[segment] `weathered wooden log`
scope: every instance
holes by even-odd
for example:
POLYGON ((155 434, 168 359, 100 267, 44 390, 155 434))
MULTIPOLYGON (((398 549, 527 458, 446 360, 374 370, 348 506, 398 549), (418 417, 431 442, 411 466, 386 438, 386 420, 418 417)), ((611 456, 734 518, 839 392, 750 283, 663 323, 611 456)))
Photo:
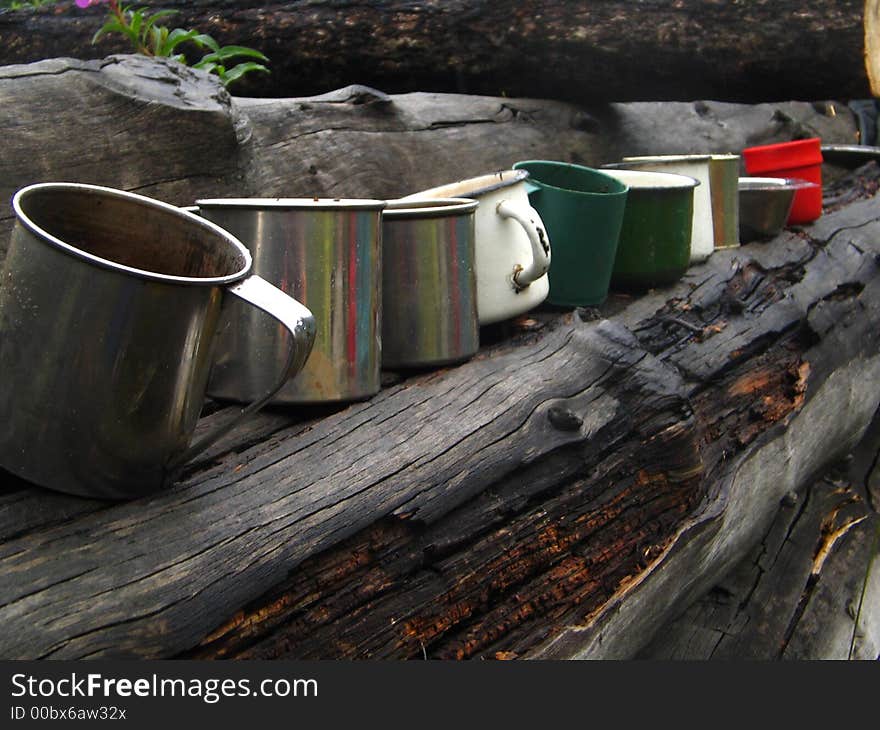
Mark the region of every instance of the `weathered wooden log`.
POLYGON ((306 422, 303 413, 267 413, 194 466, 182 484, 158 496, 119 505, 70 500, 19 484, 2 498, 21 515, 0 538, 0 655, 6 657, 196 656, 255 657, 630 657, 645 646, 658 628, 718 581, 767 532, 781 498, 855 445, 879 405, 875 382, 880 373, 880 216, 874 199, 852 203, 796 234, 715 254, 676 287, 637 299, 613 298, 597 321, 593 312, 542 312, 520 321, 519 330, 465 365, 401 380, 370 401, 306 422))
MULTIPOLYGON (((8 201, 16 190, 30 183, 55 180, 86 182, 131 190, 185 206, 199 197, 262 195, 327 195, 386 198, 506 167, 519 159, 542 157, 598 165, 631 154, 674 152, 731 152, 750 144, 817 135, 829 142, 852 142, 856 134, 856 121, 845 106, 791 102, 753 106, 712 102, 612 104, 588 109, 560 102, 415 93, 388 97, 358 86, 310 99, 253 100, 230 97, 211 77, 173 62, 152 61, 141 56, 123 56, 88 62, 57 60, 0 68, 0 129, 5 130, 0 158, 0 200, 8 201)), ((0 255, 5 254, 13 219, 8 205, 0 206, 0 255)))
MULTIPOLYGON (((780 500, 832 457, 852 447, 878 404, 872 381, 878 371, 876 335, 854 323, 866 309, 878 310, 868 300, 880 294, 877 282, 862 286, 857 270, 874 280, 880 228, 874 203, 828 217, 815 240, 787 237, 766 247, 753 246, 732 254, 716 254, 705 267, 693 268, 686 286, 631 304, 611 321, 628 324, 644 348, 678 370, 701 435, 703 504, 678 526, 672 541, 656 533, 654 545, 639 544, 644 563, 633 575, 608 574, 608 563, 622 559, 618 542, 608 549, 602 529, 594 529, 598 511, 588 498, 615 478, 585 458, 585 505, 572 501, 559 509, 547 482, 551 464, 540 470, 539 499, 514 510, 528 478, 512 479, 429 525, 426 534, 410 533, 400 524, 382 524, 299 566, 296 574, 213 633, 191 657, 336 657, 630 657, 692 592, 705 591, 705 577, 734 564, 765 530, 780 500), (858 332, 872 340, 863 351, 849 339, 858 332), (838 282, 821 281, 826 264, 839 273, 838 282), (866 217, 874 222, 854 238, 849 233, 866 217), (805 293, 817 286, 827 290, 815 299, 805 293), (848 349, 849 366, 841 367, 841 347, 848 349), (435 556, 437 542, 450 546, 435 556), (498 522, 499 511, 511 515, 498 522), (504 582, 508 570, 516 579, 504 582)), ((653 489, 657 476, 650 467, 636 472, 647 502, 661 498, 653 489)), ((854 570, 867 569, 872 548, 862 537, 854 570)), ((642 465, 637 451, 623 450, 624 457, 642 465)), ((638 521, 627 528, 631 537, 639 536, 638 521)))
MULTIPOLYGON (((173 24, 209 33, 225 44, 242 44, 258 48, 271 58, 272 75, 251 75, 238 93, 256 96, 298 96, 315 94, 352 83, 369 84, 395 93, 417 90, 564 99, 577 102, 714 99, 753 102, 789 99, 862 98, 872 95, 865 60, 865 42, 868 38, 868 68, 877 62, 871 35, 866 35, 865 19, 876 13, 877 0, 839 0, 833 3, 786 0, 734 3, 711 0, 608 0, 574 3, 561 0, 411 2, 407 0, 276 2, 209 0, 167 0, 151 4, 151 8, 179 10, 173 24)), ((22 63, 60 56, 88 58, 127 50, 121 39, 106 38, 93 47, 90 39, 101 23, 102 9, 83 12, 64 2, 58 8, 0 13, 0 64, 22 63)))
MULTIPOLYGON (((187 484, 150 500, 105 509, 6 541, 0 552, 26 572, 40 562, 44 578, 17 576, 12 562, 0 583, 9 618, 29 605, 31 631, 7 623, 1 651, 7 657, 36 651, 40 656, 160 655, 192 645, 219 622, 205 614, 202 596, 227 615, 253 591, 281 582, 299 558, 378 522, 383 539, 417 535, 457 504, 494 499, 481 486, 506 474, 519 486, 510 495, 516 504, 471 516, 472 529, 503 521, 505 510, 526 506, 531 495, 549 487, 561 472, 573 477, 584 469, 580 445, 603 443, 589 459, 603 461, 602 470, 619 475, 588 501, 583 498, 584 482, 557 496, 557 510, 571 518, 579 508, 591 518, 577 529, 587 534, 602 528, 620 544, 635 539, 628 528, 638 525, 644 550, 688 512, 698 496, 699 468, 694 429, 677 393, 663 381, 674 376, 637 349, 623 330, 582 325, 557 328, 535 343, 507 349, 507 353, 390 389, 368 403, 293 432, 288 427, 240 454, 229 468, 200 470, 187 484), (611 452, 611 446, 635 427, 627 452, 646 449, 655 456, 639 460, 650 473, 638 474, 622 451, 611 452), (49 538, 58 559, 26 557, 14 545, 49 538), (73 544, 83 538, 95 548, 86 559, 106 563, 95 571, 76 569, 73 544), (69 617, 57 616, 51 586, 72 591, 69 617), (94 610, 107 630, 68 633, 63 626, 72 618, 82 629, 94 610), (564 458, 549 468, 542 457, 566 446, 564 458), (120 585, 106 592, 100 585, 110 573, 120 585), (100 543, 118 554, 104 562, 100 543), (150 638, 159 624, 172 630, 150 638), (656 496, 638 507, 645 495, 656 490, 656 496), (637 401, 648 406, 632 417, 637 401), (604 391, 613 380, 615 396, 604 391)), ((424 548, 440 560, 471 530, 457 519, 456 531, 415 550, 420 563, 424 548)), ((643 558, 641 550, 622 546, 608 553, 610 575, 633 570, 643 558)), ((512 576, 551 555, 546 550, 511 562, 512 576)))
MULTIPOLYGON (((876 179, 864 174, 833 196, 843 207, 800 234, 716 254, 675 288, 636 299, 614 297, 603 310, 604 320, 545 310, 511 328, 486 329, 480 357, 458 368, 395 381, 373 400, 334 413, 275 410, 254 418, 193 464, 181 485, 155 497, 119 505, 76 499, 13 483, 0 496, 0 657, 167 656, 630 656, 642 649, 659 626, 707 591, 765 534, 780 498, 853 444, 877 407, 878 316, 876 179)), ((177 66, 130 57, 91 63, 56 61, 0 70, 0 119, 8 154, 0 157, 3 194, 39 179, 77 179, 139 190, 180 204, 206 194, 322 194, 392 196, 536 155, 598 164, 628 151, 680 151, 684 133, 660 124, 665 105, 613 105, 594 115, 566 104, 419 94, 387 97, 358 87, 320 98, 260 102, 231 99, 205 77, 177 66), (81 126, 86 109, 94 124, 81 126)), ((803 104, 744 106, 680 103, 693 138, 714 151, 735 149, 744 140, 827 127, 828 135, 851 133, 854 120, 803 104)), ((202 426, 228 415, 221 409, 202 426)))

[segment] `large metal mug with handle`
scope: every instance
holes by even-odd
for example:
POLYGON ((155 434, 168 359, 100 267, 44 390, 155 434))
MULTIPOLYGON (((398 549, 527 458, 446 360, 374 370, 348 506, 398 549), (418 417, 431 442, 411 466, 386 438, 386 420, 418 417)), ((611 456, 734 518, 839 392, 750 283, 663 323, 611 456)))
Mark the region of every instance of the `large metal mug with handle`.
POLYGON ((448 198, 468 198, 480 202, 475 217, 475 257, 478 319, 481 326, 508 319, 532 309, 546 299, 549 291, 548 271, 551 257, 551 244, 541 217, 530 204, 526 183, 528 171, 511 169, 467 179, 417 192, 401 199, 410 200, 448 198))
POLYGON ((119 499, 147 494, 171 483, 185 463, 262 405, 302 367, 312 347, 316 329, 312 315, 305 307, 256 275, 250 275, 253 260, 245 247, 227 231, 197 216, 150 198, 110 188, 70 183, 45 183, 25 187, 12 198, 16 219, 0 282, 0 467, 44 487, 79 495, 119 499), (226 301, 247 301, 292 333, 290 350, 272 388, 213 431, 190 443, 204 400, 221 310, 226 301))

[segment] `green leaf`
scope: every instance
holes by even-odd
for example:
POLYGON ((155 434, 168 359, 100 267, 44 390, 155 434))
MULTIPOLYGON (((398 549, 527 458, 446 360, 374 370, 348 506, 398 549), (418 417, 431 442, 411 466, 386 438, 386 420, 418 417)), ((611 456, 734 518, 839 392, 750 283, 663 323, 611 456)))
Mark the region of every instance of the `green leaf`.
POLYGON ((133 29, 134 24, 141 28, 143 20, 143 14, 136 12, 130 14, 130 21, 126 24, 120 24, 120 31, 129 38, 130 41, 136 50, 140 50, 141 42, 141 34, 133 29))
POLYGON ((247 73, 255 71, 269 73, 269 69, 262 65, 252 62, 247 62, 238 64, 226 72, 225 76, 224 85, 227 85, 237 80, 247 73))
POLYGON ((161 46, 157 51, 157 55, 166 56, 170 56, 178 45, 184 42, 193 40, 198 35, 198 31, 192 30, 188 31, 180 28, 176 28, 169 33, 161 46))
POLYGON ((140 31, 141 37, 145 43, 148 38, 154 37, 153 28, 163 28, 157 25, 157 21, 163 17, 173 14, 178 11, 171 10, 159 11, 148 15, 147 8, 134 11, 143 15, 143 25, 140 31))
POLYGON ((136 13, 132 15, 132 17, 129 26, 133 33, 140 37, 140 30, 144 17, 142 13, 136 13))
POLYGON ((132 32, 130 27, 121 23, 115 18, 110 18, 95 34, 92 39, 93 44, 104 35, 110 32, 119 32, 127 37, 135 50, 140 50, 139 45, 139 41, 137 35, 132 32))
POLYGON ((167 30, 160 26, 153 26, 149 28, 149 42, 145 37, 144 42, 145 46, 151 46, 154 54, 159 56, 158 49, 163 45, 164 37, 167 33, 167 30))
POLYGON ((201 47, 207 47, 216 52, 220 50, 219 44, 210 36, 206 34, 199 34, 193 38, 194 42, 201 47))
POLYGON ((179 11, 171 9, 157 11, 148 15, 146 14, 147 8, 142 8, 134 12, 140 12, 147 18, 150 25, 154 25, 157 20, 177 13, 179 11))
POLYGON ((222 61, 239 56, 251 57, 268 62, 269 60, 264 54, 254 49, 241 46, 224 46, 213 53, 208 55, 215 56, 210 60, 218 60, 222 61))
POLYGON ((104 35, 110 32, 120 32, 125 33, 125 30, 115 17, 108 20, 94 35, 91 42, 94 43, 104 35))

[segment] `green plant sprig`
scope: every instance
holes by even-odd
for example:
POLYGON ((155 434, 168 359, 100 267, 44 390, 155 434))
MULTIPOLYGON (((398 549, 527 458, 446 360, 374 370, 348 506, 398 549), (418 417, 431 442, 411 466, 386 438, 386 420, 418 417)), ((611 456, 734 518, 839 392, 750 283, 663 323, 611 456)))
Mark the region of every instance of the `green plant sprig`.
POLYGON ((174 14, 177 10, 160 10, 152 13, 146 8, 135 8, 120 6, 116 0, 108 0, 109 17, 93 37, 91 42, 95 43, 107 34, 116 33, 124 35, 137 53, 155 57, 167 57, 184 64, 215 74, 225 87, 252 72, 269 73, 269 69, 262 63, 270 61, 263 53, 251 48, 237 45, 221 46, 210 36, 196 30, 177 28, 170 30, 157 22, 174 14), (186 55, 178 50, 183 43, 188 43, 203 51, 208 50, 196 63, 189 64, 186 55), (229 62, 241 58, 255 59, 236 63, 230 67, 229 62))

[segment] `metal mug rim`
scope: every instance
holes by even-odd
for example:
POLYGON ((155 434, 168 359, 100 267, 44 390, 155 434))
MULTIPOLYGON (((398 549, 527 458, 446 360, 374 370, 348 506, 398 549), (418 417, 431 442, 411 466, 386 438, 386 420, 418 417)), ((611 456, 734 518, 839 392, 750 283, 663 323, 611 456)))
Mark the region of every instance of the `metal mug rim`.
POLYGON ((12 207, 19 222, 34 235, 65 253, 102 268, 134 276, 139 278, 166 283, 205 286, 222 286, 242 280, 248 276, 252 268, 252 257, 245 245, 221 227, 188 211, 152 198, 116 188, 82 183, 62 182, 43 182, 26 186, 15 193, 12 200, 12 207), (109 259, 97 256, 64 241, 38 226, 22 208, 22 199, 39 190, 74 190, 92 192, 136 202, 186 218, 193 224, 207 229, 236 248, 244 263, 239 271, 224 276, 208 277, 184 277, 128 266, 109 259))
POLYGON ((388 206, 383 211, 383 218, 396 220, 425 218, 448 217, 469 213, 477 209, 479 201, 468 198, 435 198, 437 199, 414 200, 399 199, 388 201, 388 206))
POLYGON ((765 176, 743 176, 738 178, 738 192, 800 190, 820 187, 817 183, 797 178, 792 178, 765 176))
POLYGON ((310 198, 256 198, 222 198, 200 199, 195 201, 196 207, 215 208, 276 209, 294 209, 360 210, 383 210, 386 206, 386 201, 375 199, 355 199, 314 197, 310 198))
POLYGON ((469 190, 463 190, 446 197, 467 198, 471 199, 486 195, 492 192, 510 187, 522 182, 529 178, 528 171, 508 168, 493 172, 465 178, 452 182, 434 186, 406 196, 401 200, 419 199, 423 200, 430 199, 433 194, 439 198, 442 194, 435 192, 437 191, 453 189, 465 183, 472 183, 479 186, 469 190))

